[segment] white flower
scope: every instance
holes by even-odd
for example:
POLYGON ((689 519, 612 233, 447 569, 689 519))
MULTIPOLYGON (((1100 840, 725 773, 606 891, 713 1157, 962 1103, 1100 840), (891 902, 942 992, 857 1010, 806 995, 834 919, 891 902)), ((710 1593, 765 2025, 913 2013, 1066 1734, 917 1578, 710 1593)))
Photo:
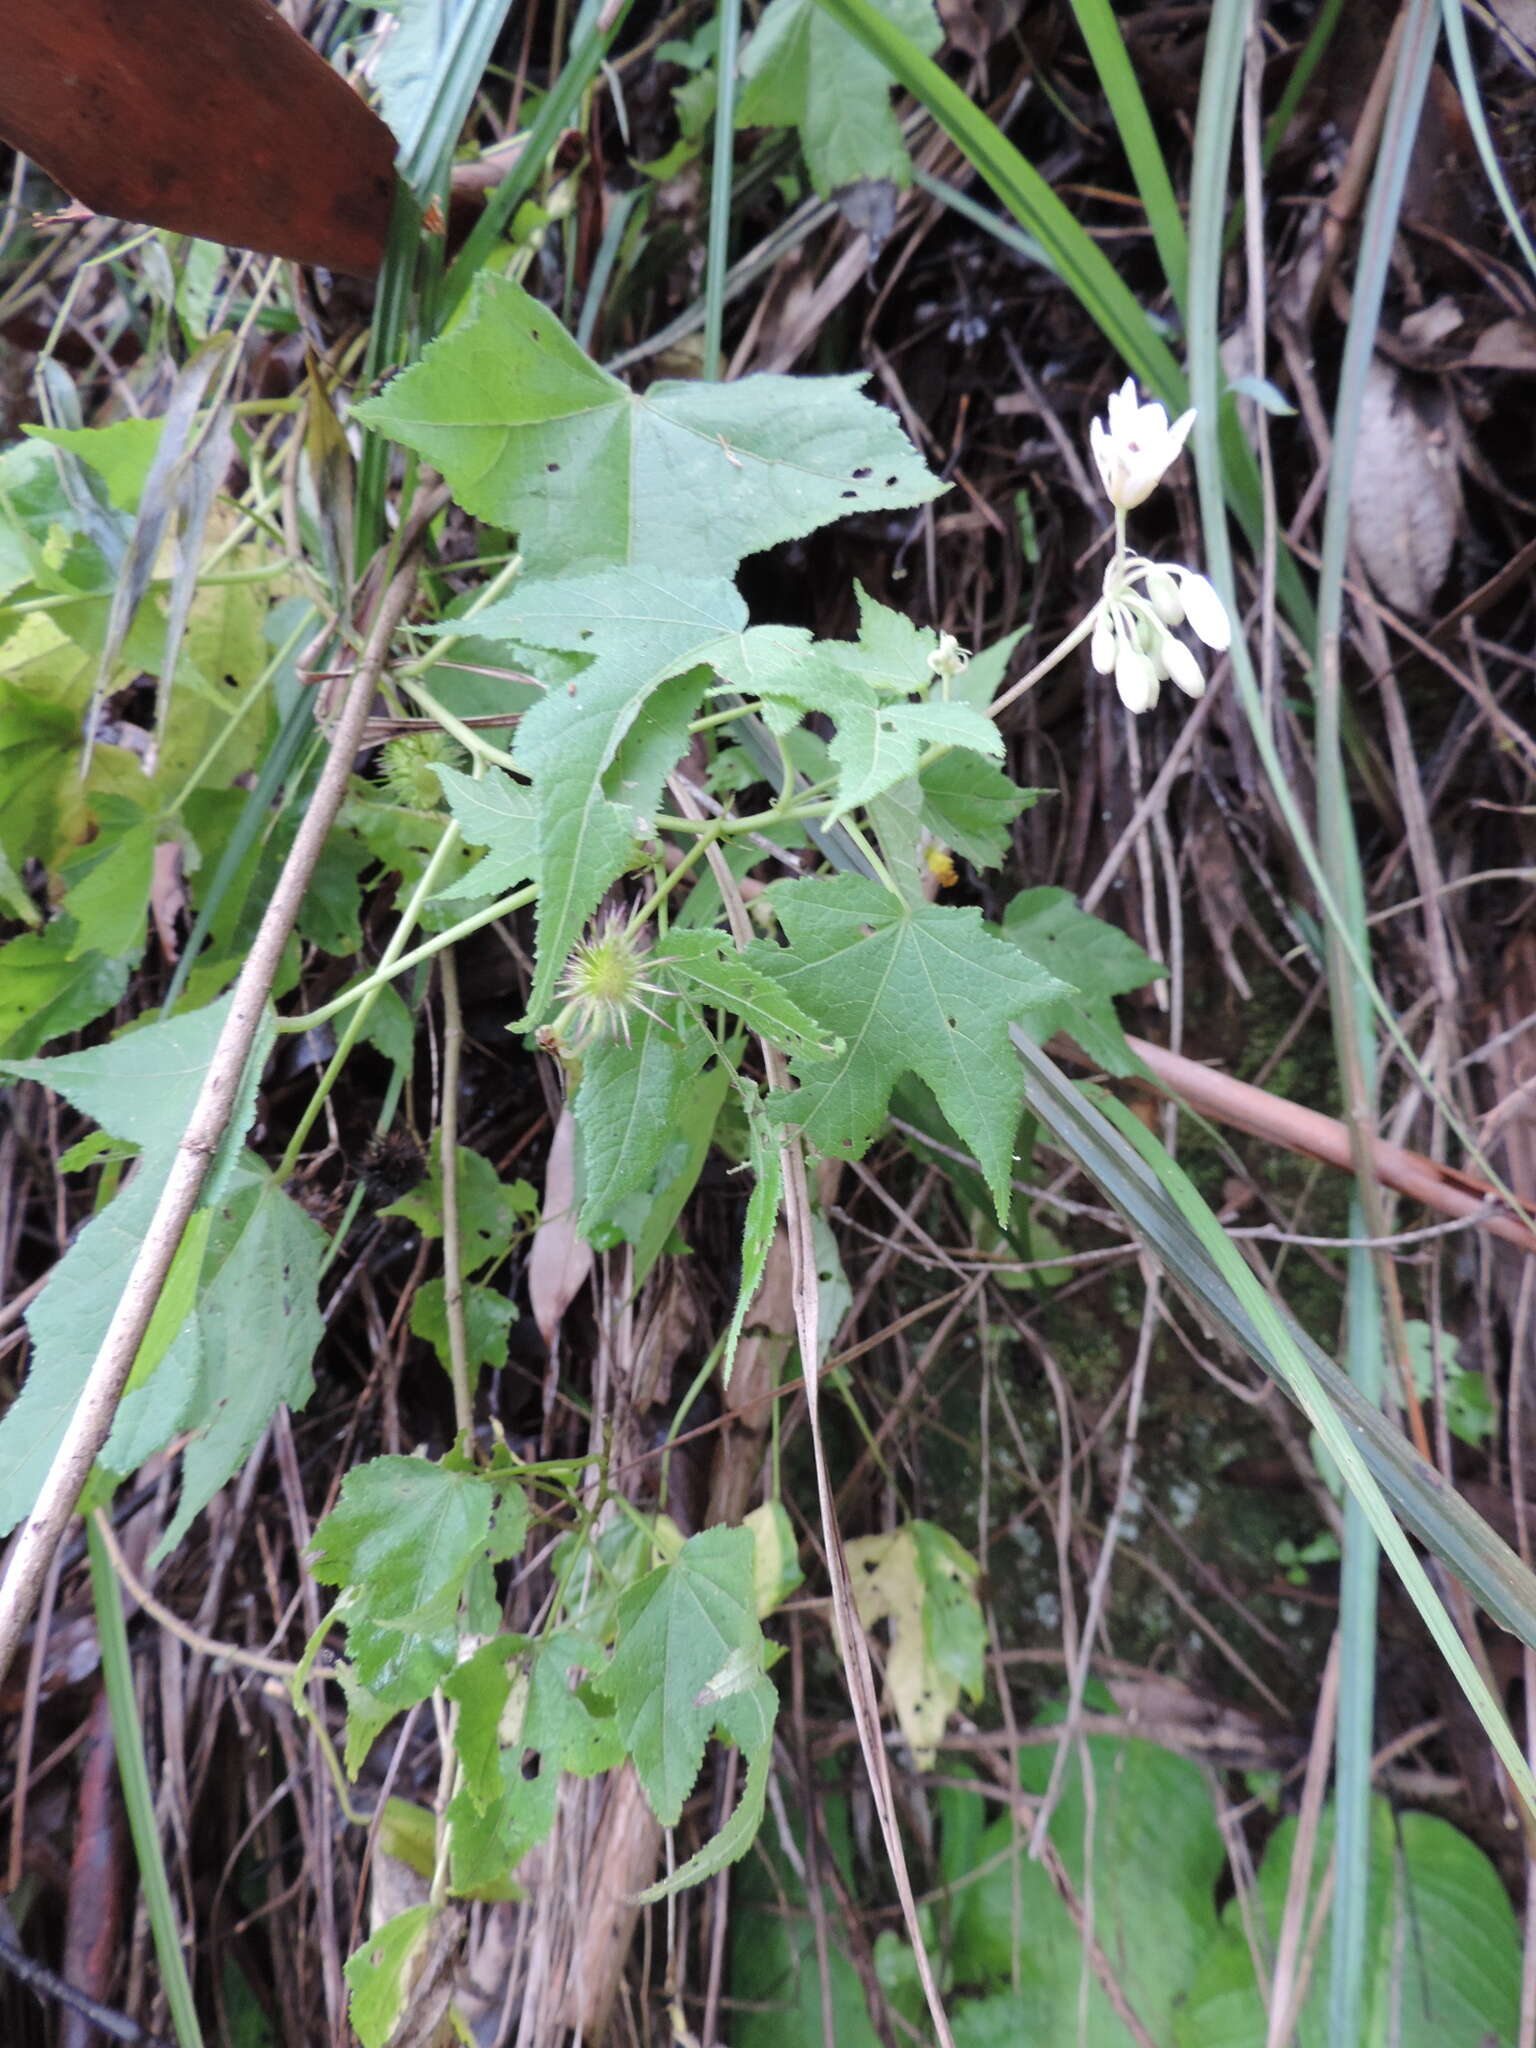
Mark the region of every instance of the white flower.
POLYGON ((1091 446, 1107 496, 1119 511, 1128 511, 1142 504, 1180 453, 1195 415, 1189 410, 1170 426, 1165 408, 1155 401, 1139 402, 1134 378, 1128 378, 1120 390, 1109 397, 1107 422, 1094 418, 1090 430, 1091 446))
POLYGON ((1113 673, 1120 699, 1135 714, 1150 709, 1158 703, 1160 683, 1170 680, 1190 698, 1202 697, 1207 681, 1194 653, 1176 634, 1176 627, 1186 622, 1206 645, 1220 652, 1231 644, 1231 627, 1223 602, 1205 577, 1180 565, 1160 566, 1139 555, 1117 552, 1105 573, 1103 591, 1094 615, 1089 652, 1092 665, 1099 674, 1113 673))
POLYGON ((1155 664, 1126 638, 1121 638, 1116 656, 1114 673, 1118 693, 1127 710, 1139 714, 1156 706, 1161 691, 1155 664))
POLYGON ((1148 599, 1161 622, 1170 629, 1179 626, 1185 619, 1185 610, 1176 581, 1165 569, 1153 567, 1149 569, 1144 580, 1144 588, 1148 599))
POLYGON ((935 677, 944 681, 952 680, 962 674, 971 659, 969 651, 961 647, 953 633, 946 631, 940 633, 938 646, 927 658, 927 664, 935 677))
POLYGON ((1178 568, 1173 573, 1177 577, 1183 612, 1191 627, 1204 644, 1218 652, 1226 650, 1231 645, 1231 624, 1221 598, 1207 578, 1188 569, 1178 568))
POLYGON ((1171 635, 1166 636, 1161 650, 1163 662, 1170 678, 1181 691, 1193 698, 1202 697, 1206 687, 1206 680, 1195 657, 1187 647, 1171 635))
POLYGON ((1117 641, 1116 626, 1109 606, 1105 604, 1099 607, 1090 645, 1090 658, 1094 670, 1101 675, 1110 674, 1115 665, 1117 641))

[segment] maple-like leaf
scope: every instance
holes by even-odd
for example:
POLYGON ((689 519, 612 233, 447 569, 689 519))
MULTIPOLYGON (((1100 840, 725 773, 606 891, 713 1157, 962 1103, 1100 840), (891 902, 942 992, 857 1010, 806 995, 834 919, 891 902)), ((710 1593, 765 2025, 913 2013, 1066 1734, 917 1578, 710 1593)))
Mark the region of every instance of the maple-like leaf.
POLYGON ((945 488, 923 465, 893 414, 860 395, 861 377, 793 378, 763 373, 727 383, 659 382, 638 395, 590 360, 551 312, 510 281, 481 273, 464 316, 379 395, 354 408, 354 417, 425 456, 443 475, 464 510, 516 533, 529 571, 548 573, 615 563, 729 576, 745 555, 802 535, 847 514, 902 508, 925 502, 945 488))
MULTIPOLYGON (((890 100, 892 78, 878 59, 811 0, 771 0, 746 50, 742 66, 743 89, 737 107, 738 126, 797 126, 813 183, 821 197, 861 180, 885 179, 903 187, 910 178, 909 158, 890 100)), ((933 53, 943 36, 930 0, 882 0, 882 8, 924 54, 933 53)))
POLYGON ((640 817, 654 808, 662 779, 687 746, 687 727, 709 678, 692 674, 718 643, 738 635, 746 617, 744 603, 730 584, 718 578, 613 568, 592 574, 529 579, 477 619, 478 632, 491 640, 502 634, 523 646, 585 653, 590 663, 574 679, 552 688, 524 715, 513 758, 531 780, 541 891, 538 910, 538 956, 528 1015, 536 1022, 584 922, 608 888, 632 861, 640 817))
POLYGON ((1009 1181, 1023 1082, 1007 1029, 1071 993, 1065 984, 987 930, 977 909, 907 904, 861 876, 846 875, 780 885, 770 892, 788 943, 783 948, 762 941, 750 951, 755 963, 776 977, 802 1008, 846 1042, 838 1060, 792 1063, 797 1089, 769 1098, 770 1114, 797 1127, 822 1151, 856 1157, 866 1149, 884 1121, 893 1085, 908 1072, 926 1080, 952 1126, 981 1164, 1002 1220, 1008 1213, 1009 1181))
POLYGON ((1073 1039, 1089 1057, 1111 1074, 1126 1075, 1143 1070, 1127 1044, 1112 999, 1141 987, 1167 973, 1125 933, 1080 909, 1065 889, 1043 886, 1019 893, 1008 905, 1001 927, 1004 937, 1039 966, 1071 974, 1077 993, 1028 1021, 1029 1033, 1042 1042, 1059 1030, 1073 1039))
POLYGON ((610 1665, 592 1677, 594 1686, 614 1700, 618 1729, 654 1811, 665 1826, 675 1825, 697 1778, 710 1728, 731 1718, 728 1704, 737 1697, 756 1696, 754 1681, 761 1679, 764 1645, 756 1611, 753 1536, 745 1529, 711 1528, 689 1539, 676 1558, 652 1571, 619 1597, 619 1639, 610 1665))

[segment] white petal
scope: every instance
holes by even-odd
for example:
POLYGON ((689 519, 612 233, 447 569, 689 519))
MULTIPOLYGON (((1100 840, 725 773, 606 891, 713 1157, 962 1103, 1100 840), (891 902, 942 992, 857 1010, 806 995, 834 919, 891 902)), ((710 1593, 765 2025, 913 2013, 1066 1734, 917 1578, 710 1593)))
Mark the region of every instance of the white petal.
POLYGON ((1189 623, 1200 639, 1214 651, 1226 650, 1231 644, 1231 625, 1222 600, 1209 580, 1193 571, 1184 570, 1180 575, 1179 580, 1184 607, 1189 623))
POLYGON ((1134 431, 1136 416, 1139 409, 1136 385, 1133 377, 1128 377, 1119 391, 1110 393, 1107 409, 1109 432, 1117 438, 1123 438, 1126 433, 1134 431))
POLYGON ((1168 672, 1175 685, 1188 696, 1195 698, 1203 697, 1206 687, 1206 680, 1194 656, 1184 644, 1169 636, 1162 651, 1168 672))
POLYGON ((1116 632, 1108 607, 1103 607, 1096 621, 1090 645, 1090 658, 1093 667, 1098 674, 1109 674, 1114 667, 1116 652, 1116 632))
POLYGON ((1166 461, 1171 464, 1181 450, 1196 416, 1195 409, 1190 409, 1180 416, 1168 430, 1169 447, 1166 461))
POLYGON ((1147 657, 1123 640, 1118 651, 1115 666, 1115 678, 1117 690, 1123 704, 1133 713, 1146 712, 1158 702, 1159 684, 1155 669, 1147 657))
POLYGON ((1114 442, 1103 421, 1096 417, 1090 424, 1090 445, 1106 493, 1114 500, 1114 481, 1117 465, 1117 456, 1114 442))

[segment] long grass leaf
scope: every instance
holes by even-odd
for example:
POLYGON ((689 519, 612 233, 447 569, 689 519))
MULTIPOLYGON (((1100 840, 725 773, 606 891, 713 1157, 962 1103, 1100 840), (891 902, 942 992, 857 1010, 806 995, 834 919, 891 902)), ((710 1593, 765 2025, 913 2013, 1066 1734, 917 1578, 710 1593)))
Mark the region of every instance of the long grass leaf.
POLYGON ((1481 1699, 1493 1717, 1483 1723, 1525 1792, 1530 1774, 1462 1647, 1392 1511, 1462 1580, 1498 1625, 1536 1647, 1536 1576, 1359 1392, 1345 1375, 1268 1295, 1180 1167, 1134 1117, 1107 1095, 1094 1100, 1074 1087, 1039 1048, 1015 1031, 1015 1044, 1024 1067, 1026 1105, 1095 1183, 1213 1328, 1256 1360, 1298 1403, 1372 1516, 1373 1525, 1430 1627, 1474 1700, 1481 1699))
POLYGON ((1512 236, 1529 270, 1536 276, 1536 250, 1508 184, 1489 127, 1467 35, 1461 0, 1441 0, 1442 21, 1462 104, 1488 180, 1512 236))
POLYGON ((163 1854, 137 1704, 121 1591, 93 1516, 86 1516, 86 1533, 90 1579, 101 1657, 102 1679, 108 1702, 121 1789, 138 1868, 140 1885, 178 2048, 202 2048, 203 2041, 163 1854))
POLYGON ((1072 0, 1073 10, 1109 105, 1119 139, 1124 148, 1171 294, 1181 313, 1185 312, 1188 280, 1188 245, 1183 216, 1114 12, 1106 0, 1072 0))
MULTIPOLYGON (((1344 762, 1340 649, 1344 584, 1366 381, 1372 362, 1397 223, 1434 53, 1438 12, 1435 0, 1412 0, 1401 18, 1402 34, 1362 232, 1336 407, 1320 563, 1316 662, 1318 847, 1324 870, 1343 911, 1351 947, 1337 926, 1328 933, 1327 961, 1334 1034, 1347 1111, 1356 1128, 1373 1128, 1377 1113, 1376 1053, 1365 889, 1344 762)), ((1338 1829, 1329 2020, 1332 2048, 1350 2048, 1359 2037, 1365 1996, 1358 1925, 1369 1909, 1371 1752, 1375 1689, 1374 1589, 1377 1545, 1358 1512, 1346 1519, 1343 1582, 1351 1597, 1344 1611, 1335 1797, 1338 1829)), ((1351 1256, 1347 1294, 1352 1379, 1374 1381, 1375 1372, 1358 1347, 1362 1325, 1381 1341, 1381 1304, 1375 1267, 1368 1257, 1351 1256)), ((1380 1211, 1368 1161, 1359 1159, 1361 1235, 1370 1235, 1380 1211)))
POLYGON ((717 94, 710 176, 710 205, 706 264, 703 375, 709 381, 719 379, 733 181, 737 71, 740 31, 740 0, 718 0, 717 94))

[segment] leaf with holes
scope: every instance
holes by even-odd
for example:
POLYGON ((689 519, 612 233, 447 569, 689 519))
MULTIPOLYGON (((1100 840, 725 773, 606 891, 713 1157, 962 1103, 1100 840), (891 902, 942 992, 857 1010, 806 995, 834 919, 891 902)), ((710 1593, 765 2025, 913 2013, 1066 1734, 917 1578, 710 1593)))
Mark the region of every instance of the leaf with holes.
POLYGON ((865 1628, 888 1619, 893 1636, 886 1666, 886 1690, 918 1768, 931 1768, 950 1713, 957 1707, 962 1688, 974 1702, 982 1693, 985 1628, 976 1592, 977 1564, 946 1532, 931 1523, 914 1521, 886 1535, 857 1538, 846 1546, 857 1615, 865 1628))
MULTIPOLYGON (((590 360, 547 308, 505 278, 477 276, 466 315, 378 396, 354 408, 354 418, 415 450, 440 470, 463 509, 516 534, 531 574, 612 564, 729 577, 744 557, 848 515, 921 505, 945 488, 923 465, 892 415, 860 394, 860 377, 800 378, 756 374, 730 383, 659 382, 639 396, 590 360)), ((833 30, 851 56, 852 41, 833 30)))

